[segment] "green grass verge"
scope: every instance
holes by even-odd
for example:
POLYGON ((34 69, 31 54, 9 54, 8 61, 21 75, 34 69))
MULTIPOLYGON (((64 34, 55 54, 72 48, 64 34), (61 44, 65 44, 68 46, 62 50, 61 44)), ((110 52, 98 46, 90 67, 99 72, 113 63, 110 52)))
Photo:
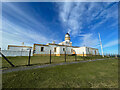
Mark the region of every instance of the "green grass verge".
MULTIPOLYGON (((33 65, 37 65, 40 64, 38 65, 45 64, 49 64, 50 62, 50 57, 48 56, 31 56, 31 59, 30 64, 33 65)), ((28 65, 28 56, 17 56, 15 57, 7 57, 10 62, 11 62, 16 66, 28 65)), ((53 56, 51 57, 52 63, 58 63, 65 62, 65 56, 53 56)), ((77 61, 83 60, 96 59, 101 58, 103 57, 99 56, 85 57, 77 56, 77 61)), ((3 58, 2 59, 2 68, 8 68, 12 66, 3 58)), ((75 56, 66 56, 66 62, 71 62, 75 61, 75 56)))
POLYGON ((3 80, 2 78, 3 84, 3 88, 117 88, 118 86, 118 61, 119 60, 115 59, 99 61, 91 62, 81 63, 66 65, 51 67, 42 68, 29 70, 25 71, 12 72, 10 73, 3 74, 3 80))

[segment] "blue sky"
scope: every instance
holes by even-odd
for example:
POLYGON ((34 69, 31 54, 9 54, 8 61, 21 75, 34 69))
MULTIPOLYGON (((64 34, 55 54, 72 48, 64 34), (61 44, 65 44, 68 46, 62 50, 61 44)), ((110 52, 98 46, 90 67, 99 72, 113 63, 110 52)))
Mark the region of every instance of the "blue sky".
POLYGON ((117 53, 118 51, 118 3, 116 2, 81 2, 77 3, 73 2, 19 2, 7 3, 3 2, 2 5, 2 47, 3 49, 7 49, 7 45, 11 44, 12 45, 21 45, 23 41, 26 45, 33 46, 34 43, 38 43, 45 44, 54 41, 57 43, 62 42, 66 33, 69 32, 71 37, 71 40, 73 44, 73 46, 87 46, 100 49, 99 50, 100 53, 101 51, 99 43, 98 31, 100 33, 102 41, 104 53, 117 53))

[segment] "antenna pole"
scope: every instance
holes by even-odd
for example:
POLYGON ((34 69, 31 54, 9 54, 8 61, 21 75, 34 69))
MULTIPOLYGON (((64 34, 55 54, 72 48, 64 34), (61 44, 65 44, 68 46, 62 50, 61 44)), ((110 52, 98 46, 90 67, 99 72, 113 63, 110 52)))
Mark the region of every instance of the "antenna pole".
POLYGON ((99 35, 100 45, 101 45, 102 57, 104 57, 103 48, 102 49, 102 44, 100 36, 100 33, 98 33, 99 35))

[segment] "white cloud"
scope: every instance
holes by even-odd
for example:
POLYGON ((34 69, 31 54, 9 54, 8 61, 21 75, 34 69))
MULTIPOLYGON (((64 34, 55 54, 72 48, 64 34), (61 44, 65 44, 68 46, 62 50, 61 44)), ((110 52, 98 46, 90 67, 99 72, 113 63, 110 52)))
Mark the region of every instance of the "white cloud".
MULTIPOLYGON (((105 8, 101 6, 97 3, 76 3, 66 2, 64 3, 59 3, 59 13, 60 19, 62 23, 66 28, 67 26, 67 30, 65 30, 65 32, 69 32, 73 36, 79 35, 79 33, 84 32, 83 29, 84 29, 84 25, 87 27, 92 27, 89 29, 93 30, 92 29, 94 30, 104 23, 105 22, 110 18, 116 18, 116 14, 118 15, 116 10, 112 11, 111 11, 112 9, 105 10, 105 8), (102 17, 105 19, 100 21, 94 25, 89 26, 90 23, 91 25, 91 22, 97 19, 101 18, 102 17), (112 14, 109 13, 112 12, 112 14)), ((5 12, 10 13, 12 13, 7 9, 10 8, 15 12, 17 12, 18 15, 10 14, 12 15, 18 19, 28 24, 24 25, 25 26, 29 26, 29 28, 25 28, 21 26, 19 26, 12 22, 6 19, 4 23, 3 32, 3 39, 8 42, 3 43, 6 45, 12 42, 16 43, 16 44, 20 42, 20 43, 24 41, 24 42, 29 43, 32 41, 40 43, 45 43, 53 41, 54 39, 55 34, 53 34, 49 28, 45 26, 37 20, 26 13, 19 8, 11 4, 3 3, 7 6, 4 7, 5 12), (40 30, 41 33, 37 32, 35 32, 35 30, 37 26, 39 26, 40 30), (45 35, 41 32, 49 33, 51 35, 45 35), (30 24, 28 23, 29 21, 30 23, 30 24), (32 26, 36 25, 35 26, 35 27, 32 26)), ((93 33, 90 33, 82 35, 83 37, 79 39, 82 39, 82 41, 81 45, 84 45, 93 47, 99 44, 99 40, 95 36, 93 33)), ((109 2, 108 4, 110 4, 109 2)), ((57 41, 56 39, 55 41, 57 41)))
MULTIPOLYGON (((105 45, 103 45, 103 48, 106 48, 106 47, 111 47, 116 45, 118 45, 118 40, 114 40, 107 43, 105 45)), ((120 40, 119 41, 120 42, 120 40)), ((119 44, 120 44, 120 43, 119 44)))
MULTIPOLYGON (((38 25, 41 29, 41 30, 45 30, 43 31, 48 32, 49 31, 50 32, 49 28, 44 26, 41 22, 43 22, 38 19, 40 18, 35 19, 37 18, 30 17, 32 16, 30 15, 29 14, 25 12, 21 9, 19 7, 18 8, 16 4, 8 3, 3 3, 3 5, 2 5, 4 9, 3 8, 3 12, 5 12, 9 15, 8 16, 10 15, 20 20, 21 21, 23 21, 20 23, 24 22, 25 23, 24 26, 28 26, 29 24, 29 28, 33 27, 34 24, 37 28, 38 25), (16 14, 11 13, 11 11, 12 9, 16 14), (8 10, 9 8, 10 10, 8 10), (38 20, 39 20, 39 21, 38 22, 38 20), (32 26, 32 24, 33 24, 33 25, 32 26)), ((5 18, 9 18, 4 16, 3 16, 5 18)), ((34 27, 34 29, 35 29, 35 28, 34 27)))
MULTIPOLYGON (((94 29, 96 32, 97 28, 98 28, 105 23, 111 18, 117 21, 115 22, 116 24, 118 20, 117 20, 117 16, 118 14, 116 8, 117 5, 112 3, 94 3, 94 2, 92 3, 88 2, 90 3, 86 3, 78 2, 79 3, 72 2, 70 3, 66 2, 64 3, 58 4, 59 8, 60 8, 59 12, 60 16, 60 20, 62 23, 64 27, 69 28, 66 31, 71 33, 72 36, 83 36, 79 40, 83 42, 80 42, 81 47, 82 46, 86 45, 85 46, 93 47, 97 47, 101 46, 99 44, 98 34, 97 36, 93 33, 94 29), (84 30, 85 27, 87 27, 90 29, 88 30, 84 30), (82 35, 81 33, 87 33, 88 31, 91 33, 85 34, 82 35), (94 21, 94 25, 93 23, 94 21), (93 32, 90 32, 91 31, 93 32)), ((110 25, 109 26, 113 25, 113 23, 110 25)))
POLYGON ((99 41, 98 37, 97 37, 92 33, 87 33, 89 34, 85 34, 79 35, 83 37, 79 38, 83 40, 82 41, 81 46, 85 46, 83 45, 90 47, 98 47, 99 45, 99 41))
POLYGON ((19 43, 25 42, 27 45, 27 43, 30 44, 36 43, 40 43, 44 42, 45 43, 49 41, 45 36, 41 35, 41 34, 31 30, 26 30, 28 29, 23 28, 12 23, 7 20, 4 19, 5 22, 3 23, 2 34, 2 48, 5 49, 6 49, 8 44, 15 44, 22 45, 19 43))
MULTIPOLYGON (((79 9, 80 3, 76 3, 66 2, 68 3, 63 3, 59 4, 60 6, 60 10, 59 15, 60 13, 59 17, 60 15, 60 19, 63 24, 64 26, 65 24, 65 28, 66 26, 69 30, 69 33, 70 31, 72 35, 77 35, 75 34, 79 33, 80 29, 82 29, 82 25, 80 24, 83 24, 79 22, 79 18, 80 14, 78 11, 80 8, 79 9)), ((67 29, 66 31, 68 32, 67 29)))
POLYGON ((90 29, 88 30, 95 30, 105 23, 106 22, 111 18, 114 18, 117 22, 117 16, 118 14, 116 9, 115 11, 116 5, 117 4, 107 3, 93 3, 95 2, 89 3, 91 2, 87 3, 79 2, 78 3, 72 2, 67 2, 59 4, 58 3, 59 8, 60 20, 62 23, 64 27, 69 28, 66 30, 64 30, 68 32, 68 29, 72 30, 70 31, 72 35, 73 36, 78 35, 82 32, 84 32, 84 28, 87 27, 90 29), (96 22, 97 23, 92 24, 92 22, 96 22), (97 22, 95 21, 99 20, 99 22, 97 22))
MULTIPOLYGON (((118 23, 118 11, 115 9, 116 5, 115 4, 111 5, 112 6, 108 8, 108 7, 110 4, 109 2, 109 4, 105 6, 105 7, 100 9, 100 12, 97 12, 100 14, 96 14, 98 15, 93 19, 95 20, 102 19, 100 21, 93 26, 92 27, 92 28, 90 29, 95 30, 108 21, 108 20, 113 19, 116 21, 114 23, 118 23), (112 13, 111 14, 111 12, 112 12, 112 13)), ((114 25, 113 24, 112 22, 112 25, 108 25, 110 26, 114 25)), ((95 7, 94 6, 94 8, 95 8, 95 7)))
POLYGON ((33 45, 33 43, 40 43, 45 44, 49 42, 56 41, 56 43, 57 43, 62 40, 57 39, 57 35, 55 39, 54 37, 56 33, 53 33, 49 28, 44 25, 39 21, 32 17, 30 16, 32 15, 27 15, 29 14, 25 12, 21 10, 21 9, 14 5, 10 3, 4 3, 3 5, 4 11, 2 12, 7 12, 3 14, 2 21, 3 19, 2 24, 3 24, 2 27, 2 32, 0 34, 2 33, 3 37, 2 40, 0 40, 2 43, 2 49, 6 49, 8 44, 14 44, 21 45, 22 42, 25 42, 26 45, 33 45), (18 19, 23 22, 24 22, 24 24, 16 22, 13 22, 15 21, 8 18, 10 17, 6 17, 5 14, 13 16, 13 17, 18 19), (9 8, 15 12, 16 14, 11 13, 11 11, 7 9, 9 8))

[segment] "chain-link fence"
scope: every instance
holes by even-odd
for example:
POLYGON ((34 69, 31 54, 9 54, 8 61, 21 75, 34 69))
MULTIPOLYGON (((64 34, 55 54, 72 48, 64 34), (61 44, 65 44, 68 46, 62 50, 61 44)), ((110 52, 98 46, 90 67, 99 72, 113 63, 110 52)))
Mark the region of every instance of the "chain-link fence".
MULTIPOLYGON (((25 53, 25 52, 21 54, 20 51, 14 51, 14 52, 12 51, 12 54, 9 54, 6 55, 6 53, 1 52, 2 58, 1 56, 2 60, 2 68, 7 68, 12 67, 16 66, 14 67, 21 66, 25 66, 36 65, 51 64, 57 63, 68 62, 78 61, 85 60, 92 60, 99 59, 103 58, 101 55, 94 55, 84 56, 84 52, 82 56, 79 56, 75 54, 71 55, 66 54, 66 51, 63 55, 57 56, 55 54, 51 54, 51 51, 49 51, 49 54, 47 53, 35 55, 31 54, 34 53, 30 50, 28 51, 25 53), (8 55, 12 55, 13 54, 16 54, 12 56, 12 57, 8 55), (18 55, 19 54, 21 55, 18 55)), ((118 56, 119 55, 115 56, 117 55, 104 55, 104 58, 108 58, 115 57, 117 58, 118 56)))

